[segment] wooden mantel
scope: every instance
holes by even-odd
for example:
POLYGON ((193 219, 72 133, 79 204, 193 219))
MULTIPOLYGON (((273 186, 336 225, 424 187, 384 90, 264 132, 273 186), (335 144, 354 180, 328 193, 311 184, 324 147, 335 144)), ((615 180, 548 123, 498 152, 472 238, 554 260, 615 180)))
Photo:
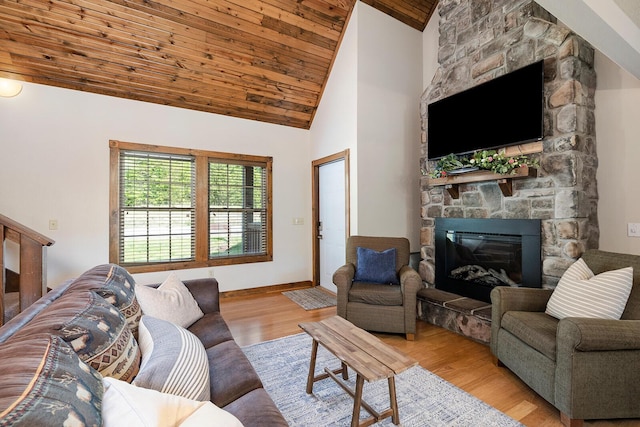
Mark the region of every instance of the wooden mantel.
MULTIPOLYGON (((432 186, 440 186, 443 184, 453 199, 459 199, 459 184, 487 181, 496 181, 505 197, 509 197, 513 195, 512 184, 512 180, 522 178, 537 177, 537 169, 526 166, 523 166, 515 170, 510 174, 496 174, 489 171, 482 170, 439 178, 427 178, 427 185, 432 186)), ((543 151, 543 141, 536 141, 534 142, 505 147, 500 150, 506 156, 511 157, 539 153, 543 151)))
POLYGON ((512 187, 512 180, 520 178, 537 177, 537 169, 526 166, 522 167, 515 169, 513 173, 507 175, 499 174, 487 171, 477 171, 456 175, 439 178, 428 178, 427 182, 429 186, 435 186, 444 185, 453 199, 459 199, 459 184, 496 180, 504 196, 507 197, 512 196, 513 192, 512 187))
POLYGON ((4 293, 5 289, 4 276, 5 263, 4 258, 4 240, 10 240, 20 245, 20 280, 19 311, 23 310, 42 296, 46 285, 45 277, 46 273, 46 265, 44 248, 53 245, 53 240, 3 215, 0 215, 0 326, 4 320, 4 293))

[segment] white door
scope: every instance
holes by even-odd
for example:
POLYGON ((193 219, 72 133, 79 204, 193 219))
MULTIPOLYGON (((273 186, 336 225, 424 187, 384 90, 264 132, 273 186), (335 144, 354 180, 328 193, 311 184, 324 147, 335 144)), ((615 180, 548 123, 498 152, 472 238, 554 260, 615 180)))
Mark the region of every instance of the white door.
POLYGON ((319 169, 319 204, 318 208, 319 216, 319 270, 320 285, 331 291, 336 293, 336 287, 332 281, 332 276, 336 269, 345 263, 346 218, 345 205, 345 159, 321 165, 319 169))

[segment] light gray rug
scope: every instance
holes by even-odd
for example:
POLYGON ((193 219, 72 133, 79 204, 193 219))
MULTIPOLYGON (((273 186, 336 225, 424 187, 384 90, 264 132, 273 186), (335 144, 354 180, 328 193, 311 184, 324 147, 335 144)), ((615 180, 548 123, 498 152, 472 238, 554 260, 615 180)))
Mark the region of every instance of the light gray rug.
MULTIPOLYGON (((311 338, 305 333, 244 347, 243 350, 257 371, 266 389, 291 427, 349 426, 354 402, 331 378, 314 383, 313 394, 309 395, 305 392, 311 349, 311 338)), ((496 426, 502 427, 522 425, 501 412, 421 367, 416 366, 395 377, 401 426, 439 427, 496 426)), ((364 384, 364 400, 379 412, 389 407, 388 387, 387 380, 364 384)), ((325 368, 336 369, 340 366, 338 360, 319 345, 316 368, 316 374, 325 368)), ((379 426, 393 426, 392 419, 388 418, 374 425, 379 426)), ((350 387, 354 389, 355 374, 350 370, 349 379, 350 387)), ((360 418, 368 418, 368 413, 363 410, 360 418)))
POLYGON ((306 310, 309 310, 333 306, 336 306, 336 296, 329 293, 317 287, 312 288, 309 288, 291 291, 281 292, 283 294, 306 310))

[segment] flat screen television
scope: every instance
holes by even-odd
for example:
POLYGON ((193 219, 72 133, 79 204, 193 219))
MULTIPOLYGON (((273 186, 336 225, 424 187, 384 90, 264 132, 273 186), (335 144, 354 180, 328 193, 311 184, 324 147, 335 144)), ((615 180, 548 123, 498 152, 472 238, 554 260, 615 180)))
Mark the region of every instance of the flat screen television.
POLYGON ((539 61, 428 105, 428 160, 436 160, 451 153, 462 155, 485 149, 491 149, 540 140, 543 138, 544 86, 544 61, 539 61))

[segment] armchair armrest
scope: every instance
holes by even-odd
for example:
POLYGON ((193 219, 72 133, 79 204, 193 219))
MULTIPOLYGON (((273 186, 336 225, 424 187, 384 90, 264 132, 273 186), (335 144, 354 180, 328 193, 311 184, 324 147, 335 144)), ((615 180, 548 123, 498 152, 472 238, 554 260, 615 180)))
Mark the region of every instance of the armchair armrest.
POLYGON ((566 318, 559 321, 557 331, 557 345, 555 379, 555 406, 570 418, 582 419, 597 418, 604 413, 620 418, 637 417, 638 412, 637 393, 640 380, 640 370, 636 369, 640 354, 640 320, 621 320, 581 318, 566 318))
POLYGON ((420 275, 414 269, 407 265, 400 268, 399 277, 405 304, 416 300, 417 292, 421 289, 422 285, 422 281, 420 275))
POLYGON ((564 350, 572 352, 574 350, 586 352, 591 351, 640 350, 640 320, 624 320, 581 318, 564 318, 558 324, 557 340, 559 351, 564 350))
POLYGON ((540 312, 545 311, 547 303, 553 291, 549 289, 518 287, 498 286, 491 291, 492 313, 499 314, 499 321, 505 312, 510 311, 519 311, 540 312))
POLYGON ((545 311, 546 305, 553 291, 548 289, 520 287, 498 286, 491 291, 492 312, 491 333, 491 339, 490 344, 493 354, 497 356, 497 351, 498 333, 501 327, 501 321, 504 314, 508 311, 518 311, 541 312, 545 311))
POLYGON ((355 264, 349 263, 338 268, 334 273, 332 279, 333 283, 337 286, 337 315, 346 318, 346 310, 349 291, 355 275, 355 264))

